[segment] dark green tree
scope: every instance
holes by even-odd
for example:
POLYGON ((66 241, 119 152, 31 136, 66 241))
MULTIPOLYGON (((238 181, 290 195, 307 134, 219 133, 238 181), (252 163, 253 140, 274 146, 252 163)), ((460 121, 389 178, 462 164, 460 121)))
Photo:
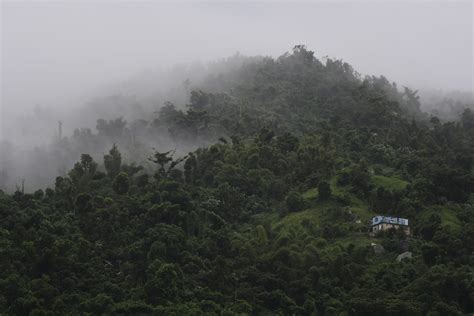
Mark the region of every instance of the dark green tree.
POLYGON ((302 195, 299 193, 295 191, 290 191, 286 197, 285 201, 287 208, 290 212, 296 212, 301 210, 304 209, 306 203, 302 195))
POLYGON ((318 196, 320 200, 327 200, 331 197, 332 193, 332 191, 329 183, 325 181, 321 181, 318 185, 318 196))
POLYGON ((121 166, 121 154, 118 149, 116 145, 114 144, 107 155, 104 156, 104 165, 108 175, 112 178, 114 178, 119 174, 121 166))
POLYGON ((129 190, 130 182, 129 178, 127 174, 123 172, 120 172, 115 178, 112 186, 115 192, 120 195, 126 194, 129 190))

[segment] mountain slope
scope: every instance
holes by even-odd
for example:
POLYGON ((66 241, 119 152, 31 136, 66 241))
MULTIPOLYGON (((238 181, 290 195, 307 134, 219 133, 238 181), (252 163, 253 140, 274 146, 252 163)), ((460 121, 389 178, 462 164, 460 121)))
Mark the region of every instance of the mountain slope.
POLYGON ((473 312, 474 178, 472 168, 474 144, 474 115, 466 110, 459 122, 441 123, 433 118, 429 122, 418 109, 416 95, 408 89, 401 93, 384 78, 360 78, 349 65, 328 59, 324 64, 303 47, 277 59, 257 58, 203 84, 209 91, 193 90, 188 107, 178 107, 168 102, 161 110, 158 117, 128 124, 122 120, 98 121, 97 133, 82 130, 70 138, 61 139, 55 147, 98 148, 117 143, 100 161, 85 153, 69 171, 56 178, 54 187, 28 194, 19 189, 11 195, 0 191, 0 313, 19 314, 210 315, 290 315, 391 314, 395 315, 456 314, 473 312), (410 239, 396 230, 372 236, 368 234, 368 219, 377 214, 407 217, 415 234, 410 239), (184 144, 202 143, 207 145, 182 155, 169 148, 145 155, 140 140, 154 138, 184 144), (409 249, 414 257, 397 263, 397 255, 409 249), (132 163, 124 152, 132 152, 147 164, 132 163), (384 253, 375 253, 372 244, 384 246, 384 253))

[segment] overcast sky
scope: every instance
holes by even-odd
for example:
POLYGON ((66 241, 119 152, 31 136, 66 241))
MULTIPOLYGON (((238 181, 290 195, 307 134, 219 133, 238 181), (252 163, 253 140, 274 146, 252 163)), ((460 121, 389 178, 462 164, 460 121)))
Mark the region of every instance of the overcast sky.
POLYGON ((363 74, 385 75, 391 80, 416 87, 470 90, 473 86, 473 32, 472 28, 473 10, 472 1, 456 2, 359 2, 276 3, 225 2, 196 3, 130 2, 99 1, 11 2, 1 1, 1 104, 4 110, 25 109, 36 104, 60 104, 65 107, 78 96, 104 83, 125 78, 139 71, 160 65, 168 65, 178 62, 206 61, 229 56, 237 52, 247 55, 266 55, 277 56, 289 50, 296 44, 305 44, 319 56, 329 55, 347 61, 363 74))

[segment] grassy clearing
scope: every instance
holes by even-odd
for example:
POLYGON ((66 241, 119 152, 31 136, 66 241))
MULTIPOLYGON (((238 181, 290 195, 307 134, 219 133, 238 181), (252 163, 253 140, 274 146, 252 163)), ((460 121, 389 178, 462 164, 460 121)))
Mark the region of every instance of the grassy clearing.
POLYGON ((302 194, 303 198, 304 198, 308 200, 317 199, 318 195, 318 191, 317 188, 312 188, 302 194))
POLYGON ((337 240, 335 244, 341 245, 345 248, 351 244, 362 246, 370 246, 372 242, 373 243, 380 243, 380 240, 377 239, 368 235, 368 233, 356 233, 358 234, 354 234, 349 237, 341 238, 337 240))
POLYGON ((278 230, 284 227, 289 227, 301 225, 304 219, 315 225, 316 227, 320 227, 322 220, 322 214, 325 211, 319 208, 317 209, 311 208, 313 209, 309 209, 299 212, 291 213, 282 218, 272 222, 272 229, 278 230))
POLYGON ((317 188, 310 189, 301 195, 310 202, 312 206, 310 207, 313 209, 324 209, 324 208, 341 206, 341 203, 336 202, 337 198, 340 198, 344 196, 349 198, 349 205, 352 211, 356 213, 363 222, 368 220, 376 214, 370 211, 368 205, 354 194, 350 192, 348 187, 341 187, 337 185, 337 180, 334 176, 329 182, 331 189, 333 198, 329 201, 318 201, 318 192, 317 188))
POLYGON ((378 187, 382 187, 388 190, 397 191, 404 190, 409 183, 395 176, 390 177, 379 175, 374 175, 372 178, 373 183, 378 187))
POLYGON ((446 226, 448 226, 454 229, 460 229, 461 223, 459 219, 457 218, 455 209, 444 206, 436 206, 430 210, 426 213, 426 217, 432 214, 436 214, 440 216, 441 218, 441 225, 446 226))
POLYGON ((254 224, 270 224, 271 229, 279 236, 289 234, 298 239, 306 235, 304 226, 308 225, 317 228, 323 228, 323 225, 327 224, 328 218, 327 212, 332 208, 339 207, 349 204, 350 210, 357 215, 361 222, 360 224, 350 224, 360 228, 359 232, 352 232, 349 237, 338 238, 331 242, 331 247, 346 247, 352 243, 356 245, 365 245, 369 246, 373 240, 365 231, 367 221, 375 214, 369 210, 368 205, 354 194, 350 192, 350 187, 341 187, 337 185, 336 178, 329 180, 332 192, 332 199, 325 201, 318 200, 318 192, 317 188, 312 188, 301 194, 307 200, 308 208, 299 212, 290 213, 282 217, 277 211, 270 213, 260 214, 253 216, 254 224), (339 201, 343 196, 348 203, 347 204, 339 201))

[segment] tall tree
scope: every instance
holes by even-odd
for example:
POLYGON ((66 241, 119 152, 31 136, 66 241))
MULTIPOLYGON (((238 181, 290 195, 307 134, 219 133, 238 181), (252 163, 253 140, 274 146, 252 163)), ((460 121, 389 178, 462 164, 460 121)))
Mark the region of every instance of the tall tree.
POLYGON ((118 149, 116 145, 114 144, 107 155, 104 156, 104 165, 108 175, 112 178, 113 178, 119 174, 121 166, 121 154, 118 149))

